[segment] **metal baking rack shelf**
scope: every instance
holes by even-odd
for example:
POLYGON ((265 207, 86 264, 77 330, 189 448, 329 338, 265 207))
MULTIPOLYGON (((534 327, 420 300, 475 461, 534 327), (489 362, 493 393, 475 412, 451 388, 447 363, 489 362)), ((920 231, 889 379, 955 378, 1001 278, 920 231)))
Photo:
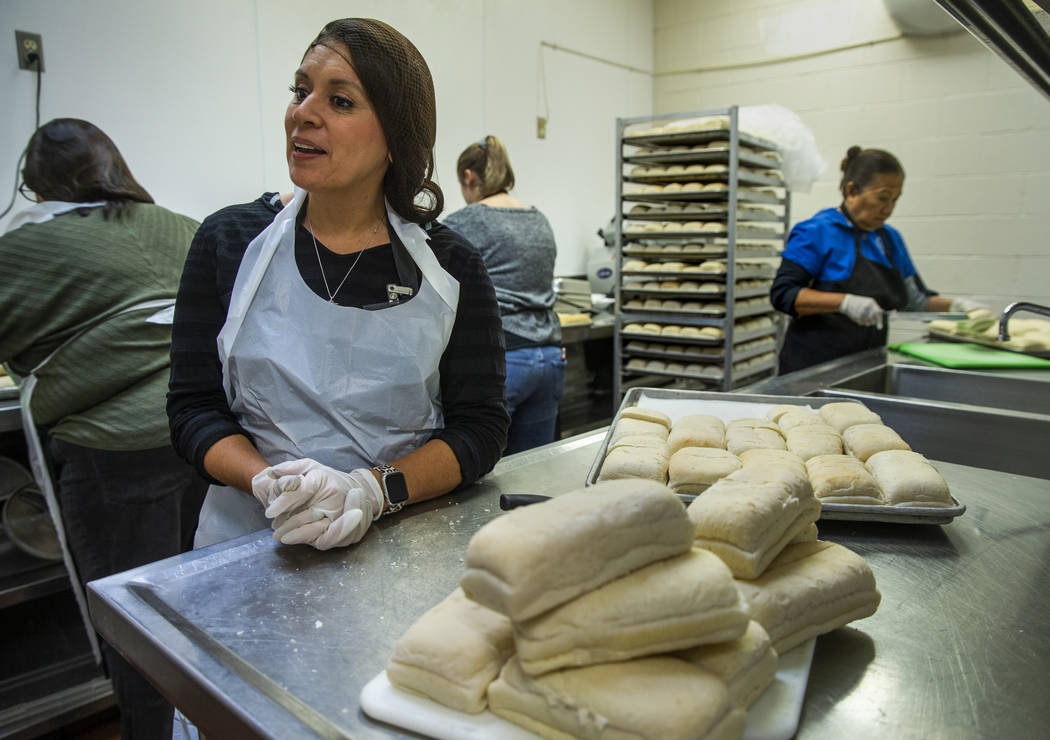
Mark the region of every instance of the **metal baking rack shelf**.
POLYGON ((740 130, 737 107, 652 117, 618 119, 616 233, 617 280, 616 285, 615 390, 617 397, 641 378, 689 386, 726 390, 774 374, 778 317, 767 299, 776 264, 769 261, 781 252, 790 222, 790 193, 781 174, 781 160, 776 143, 740 130), (719 352, 699 354, 688 350, 699 347, 719 352), (651 367, 639 367, 639 360, 655 360, 651 367), (685 335, 673 332, 692 326, 685 335), (680 327, 664 333, 667 326, 680 327))

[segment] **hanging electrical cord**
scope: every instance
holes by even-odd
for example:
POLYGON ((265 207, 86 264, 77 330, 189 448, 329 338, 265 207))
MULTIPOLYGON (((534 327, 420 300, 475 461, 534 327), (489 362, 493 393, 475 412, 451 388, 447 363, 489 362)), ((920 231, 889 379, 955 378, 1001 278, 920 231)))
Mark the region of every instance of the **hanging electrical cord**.
MULTIPOLYGON (((10 212, 13 207, 18 194, 21 168, 27 152, 27 147, 21 153, 15 168, 13 189, 11 198, 6 207, 0 214, 0 218, 4 217, 10 212)), ((42 83, 42 70, 36 54, 30 54, 28 59, 32 62, 37 62, 37 79, 35 103, 35 119, 34 132, 40 128, 40 107, 42 83)))

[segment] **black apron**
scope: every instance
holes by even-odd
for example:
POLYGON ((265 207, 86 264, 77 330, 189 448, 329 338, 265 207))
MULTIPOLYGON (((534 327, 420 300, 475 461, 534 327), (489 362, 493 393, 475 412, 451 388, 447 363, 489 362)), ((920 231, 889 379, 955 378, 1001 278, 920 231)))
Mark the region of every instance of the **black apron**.
MULTIPOLYGON (((875 347, 885 346, 889 327, 861 326, 845 315, 835 312, 793 318, 787 330, 779 359, 779 373, 783 374, 875 347)), ((814 283, 811 287, 818 291, 847 293, 874 298, 884 310, 900 310, 907 305, 908 293, 905 281, 893 260, 892 241, 884 228, 878 230, 884 246, 886 255, 892 266, 886 266, 863 257, 861 251, 861 231, 854 225, 855 266, 847 279, 814 283)))

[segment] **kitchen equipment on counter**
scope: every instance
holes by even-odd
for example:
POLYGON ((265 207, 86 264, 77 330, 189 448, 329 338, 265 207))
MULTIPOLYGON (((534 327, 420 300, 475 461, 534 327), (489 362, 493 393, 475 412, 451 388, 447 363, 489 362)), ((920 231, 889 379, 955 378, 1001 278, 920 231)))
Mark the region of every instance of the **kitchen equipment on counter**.
POLYGON ((931 329, 930 334, 952 340, 948 342, 908 342, 890 345, 891 349, 947 367, 956 368, 1037 368, 1050 369, 1050 352, 1023 351, 999 345, 994 341, 968 337, 945 335, 931 329))

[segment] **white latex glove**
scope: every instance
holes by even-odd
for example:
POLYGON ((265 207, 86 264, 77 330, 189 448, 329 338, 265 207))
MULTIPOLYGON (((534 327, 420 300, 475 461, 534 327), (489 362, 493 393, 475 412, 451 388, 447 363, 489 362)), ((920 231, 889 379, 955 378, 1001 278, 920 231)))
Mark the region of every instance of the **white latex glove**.
POLYGON ((884 312, 876 300, 870 297, 851 294, 845 294, 838 310, 856 323, 865 326, 881 326, 884 312))
POLYGON ((950 307, 950 312, 959 312, 968 314, 972 311, 981 309, 988 310, 988 307, 982 303, 972 298, 966 297, 958 297, 953 300, 950 307))
POLYGON ((307 458, 284 462, 267 468, 259 472, 252 480, 252 493, 264 508, 269 508, 282 493, 299 489, 305 474, 312 470, 324 467, 317 461, 307 458))
POLYGON ((299 488, 284 492, 267 510, 267 516, 274 516, 274 538, 285 544, 309 544, 320 550, 346 546, 357 542, 362 538, 371 524, 382 513, 383 495, 379 484, 369 469, 361 468, 345 473, 323 466, 307 471, 299 488))

